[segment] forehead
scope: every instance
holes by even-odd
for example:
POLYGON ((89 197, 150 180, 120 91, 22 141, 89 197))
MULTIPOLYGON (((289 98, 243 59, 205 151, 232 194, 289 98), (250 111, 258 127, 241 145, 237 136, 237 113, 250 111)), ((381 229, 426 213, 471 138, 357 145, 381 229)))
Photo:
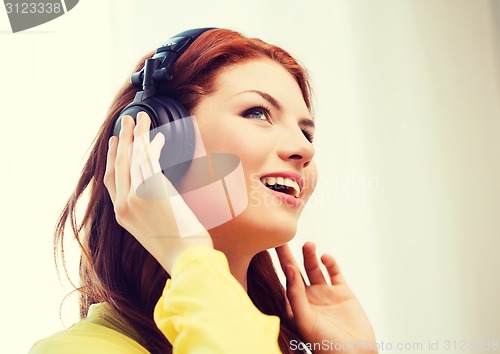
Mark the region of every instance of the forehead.
POLYGON ((267 93, 279 101, 281 105, 290 109, 301 110, 303 115, 309 115, 299 85, 293 76, 282 66, 276 62, 266 58, 260 58, 258 59, 248 60, 225 68, 217 75, 214 81, 214 94, 227 95, 234 95, 244 91, 255 90, 267 93))

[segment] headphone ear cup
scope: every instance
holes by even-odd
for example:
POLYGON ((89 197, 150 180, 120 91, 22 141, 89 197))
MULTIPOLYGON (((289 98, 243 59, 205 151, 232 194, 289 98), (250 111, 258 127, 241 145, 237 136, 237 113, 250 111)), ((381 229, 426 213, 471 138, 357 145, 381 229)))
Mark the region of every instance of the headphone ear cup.
POLYGON ((176 100, 165 96, 154 96, 139 102, 134 102, 125 107, 120 113, 115 123, 112 135, 119 136, 123 116, 129 115, 137 122, 137 114, 142 111, 146 112, 151 119, 150 136, 150 141, 160 131, 165 137, 165 143, 160 155, 160 165, 164 174, 174 186, 179 182, 186 172, 189 167, 194 156, 195 142, 195 133, 194 124, 190 115, 182 104, 176 100))
POLYGON ((175 187, 187 171, 194 156, 195 144, 195 129, 193 119, 183 105, 175 99, 164 96, 155 96, 150 99, 155 101, 156 124, 156 128, 165 135, 165 145, 162 150, 160 157, 160 166, 162 166, 163 172, 175 187))

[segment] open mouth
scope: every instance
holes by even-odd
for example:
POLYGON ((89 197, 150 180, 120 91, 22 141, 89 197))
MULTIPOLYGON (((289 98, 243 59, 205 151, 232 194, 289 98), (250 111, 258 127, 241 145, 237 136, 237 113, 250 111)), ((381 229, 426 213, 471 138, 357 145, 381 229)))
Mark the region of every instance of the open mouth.
POLYGON ((299 184, 292 179, 288 178, 280 177, 264 177, 260 180, 266 187, 274 191, 286 194, 295 197, 293 198, 298 198, 300 194, 300 188, 299 184))

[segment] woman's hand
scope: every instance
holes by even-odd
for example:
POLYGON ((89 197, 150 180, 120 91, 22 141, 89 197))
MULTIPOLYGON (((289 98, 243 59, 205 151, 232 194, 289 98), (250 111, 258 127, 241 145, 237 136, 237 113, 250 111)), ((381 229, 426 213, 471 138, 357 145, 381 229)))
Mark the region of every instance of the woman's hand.
POLYGON ((279 246, 276 250, 283 270, 287 280, 287 295, 295 322, 301 335, 308 344, 320 346, 323 342, 327 344, 327 348, 324 347, 320 350, 314 350, 314 353, 377 353, 375 345, 375 336, 371 325, 360 304, 346 283, 334 258, 329 255, 322 255, 321 260, 327 271, 331 284, 326 280, 320 268, 313 243, 308 242, 303 247, 304 268, 311 285, 306 286, 288 245, 279 246))
POLYGON ((198 220, 180 197, 176 198, 175 213, 172 206, 170 196, 177 194, 173 186, 163 174, 159 163, 160 153, 165 141, 163 134, 159 133, 149 142, 150 118, 145 112, 140 112, 137 118, 138 122, 136 126, 131 116, 123 116, 121 130, 119 138, 114 136, 110 138, 104 182, 113 203, 117 222, 129 232, 150 252, 166 271, 170 272, 176 258, 186 248, 197 245, 202 245, 213 247, 209 233, 201 227, 203 231, 185 238, 179 231, 181 225, 199 224, 198 220))

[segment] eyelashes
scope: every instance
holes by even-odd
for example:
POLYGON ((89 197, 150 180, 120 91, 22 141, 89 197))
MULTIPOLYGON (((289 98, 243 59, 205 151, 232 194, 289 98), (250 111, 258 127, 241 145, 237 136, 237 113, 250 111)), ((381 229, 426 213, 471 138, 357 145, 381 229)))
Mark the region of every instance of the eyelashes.
MULTIPOLYGON (((255 106, 244 111, 241 115, 242 117, 250 119, 255 119, 270 122, 268 123, 272 124, 271 117, 271 113, 270 108, 264 105, 260 105, 255 106)), ((308 129, 301 129, 303 134, 310 143, 312 143, 314 139, 314 136, 312 131, 308 129)))
POLYGON ((303 129, 301 130, 304 135, 309 142, 312 143, 313 143, 314 137, 312 132, 306 129, 303 129))
POLYGON ((242 116, 246 118, 265 120, 270 121, 270 108, 267 107, 263 105, 258 105, 247 110, 242 113, 242 116), (257 114, 258 115, 260 113, 261 115, 256 117, 256 112, 257 114))

